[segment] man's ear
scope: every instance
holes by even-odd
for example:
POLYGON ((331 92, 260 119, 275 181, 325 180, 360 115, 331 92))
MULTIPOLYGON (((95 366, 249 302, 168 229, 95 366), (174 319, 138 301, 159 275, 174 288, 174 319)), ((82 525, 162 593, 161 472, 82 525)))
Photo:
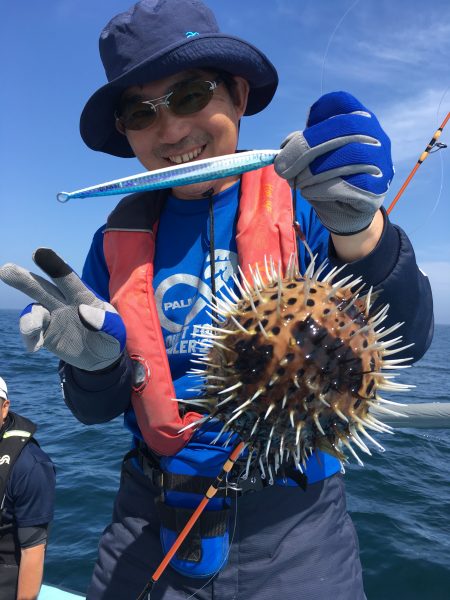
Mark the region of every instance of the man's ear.
POLYGON ((248 98, 250 86, 247 80, 239 76, 234 76, 233 78, 236 84, 234 90, 234 96, 233 100, 240 119, 244 114, 246 109, 248 98))
POLYGON ((115 120, 115 126, 117 131, 123 135, 126 135, 125 130, 123 126, 117 117, 115 120))
POLYGON ((10 405, 10 401, 7 399, 3 401, 3 404, 2 404, 0 409, 2 412, 3 419, 5 419, 8 413, 10 405))

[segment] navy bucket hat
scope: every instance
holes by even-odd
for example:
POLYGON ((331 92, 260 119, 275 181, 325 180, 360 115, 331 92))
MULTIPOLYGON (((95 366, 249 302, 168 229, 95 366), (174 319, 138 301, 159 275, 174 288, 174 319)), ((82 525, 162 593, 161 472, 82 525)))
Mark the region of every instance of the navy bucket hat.
POLYGON ((134 154, 125 137, 116 130, 114 115, 121 95, 125 89, 133 85, 141 85, 167 77, 181 71, 196 68, 211 68, 225 71, 246 79, 251 86, 245 115, 256 114, 269 104, 277 88, 278 78, 275 68, 263 53, 246 41, 220 32, 213 12, 199 0, 142 0, 125 12, 114 17, 102 31, 99 42, 100 53, 107 77, 108 83, 95 92, 84 107, 80 120, 80 130, 83 140, 90 148, 121 157, 133 157, 134 154))

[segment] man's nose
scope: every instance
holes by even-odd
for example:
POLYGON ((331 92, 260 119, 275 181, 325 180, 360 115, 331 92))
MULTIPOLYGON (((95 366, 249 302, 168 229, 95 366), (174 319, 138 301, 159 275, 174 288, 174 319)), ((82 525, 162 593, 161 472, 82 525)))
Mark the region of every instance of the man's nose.
POLYGON ((156 109, 158 111, 156 124, 158 141, 163 144, 176 144, 190 133, 191 129, 191 125, 189 117, 176 115, 164 106, 160 106, 156 109))

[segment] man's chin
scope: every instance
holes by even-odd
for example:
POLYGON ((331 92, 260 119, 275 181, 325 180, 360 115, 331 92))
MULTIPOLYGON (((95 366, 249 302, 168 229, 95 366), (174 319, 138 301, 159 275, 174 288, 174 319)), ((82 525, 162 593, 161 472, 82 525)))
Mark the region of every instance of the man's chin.
POLYGON ((192 200, 204 198, 210 196, 210 190, 213 189, 214 191, 214 181, 210 182, 204 182, 182 186, 172 188, 172 194, 176 197, 181 199, 192 200))
POLYGON ((210 196, 211 192, 215 195, 233 185, 238 178, 235 177, 226 178, 182 186, 172 188, 172 194, 178 198, 188 200, 193 200, 206 198, 210 196))

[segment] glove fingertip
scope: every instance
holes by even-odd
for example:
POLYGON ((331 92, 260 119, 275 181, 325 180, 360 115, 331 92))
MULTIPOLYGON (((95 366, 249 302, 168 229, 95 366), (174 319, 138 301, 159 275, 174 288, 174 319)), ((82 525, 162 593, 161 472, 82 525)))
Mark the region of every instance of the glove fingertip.
POLYGON ((49 248, 39 247, 33 254, 33 260, 37 266, 38 266, 47 274, 54 279, 69 275, 73 270, 55 251, 49 248))
MULTIPOLYGON (((301 133, 301 132, 298 131, 296 130, 286 136, 280 145, 280 149, 282 149, 290 142, 292 138, 301 133)), ((276 162, 276 157, 275 160, 276 162)))
POLYGON ((344 91, 335 91, 322 95, 310 108, 307 123, 307 127, 313 126, 331 117, 342 114, 348 114, 357 111, 361 111, 370 112, 357 98, 348 92, 344 91))
POLYGON ((17 266, 13 263, 8 262, 8 263, 3 264, 0 268, 0 280, 3 276, 17 266))
POLYGON ((104 323, 105 317, 105 311, 101 308, 85 304, 81 304, 78 308, 78 314, 81 322, 85 328, 91 331, 101 331, 104 323))
POLYGON ((17 288, 17 280, 25 270, 17 264, 9 262, 10 263, 6 263, 0 267, 0 280, 6 284, 13 287, 17 288))
POLYGON ((44 332, 48 324, 49 318, 49 313, 42 305, 35 303, 31 303, 22 310, 19 321, 19 328, 22 340, 24 344, 26 351, 31 352, 37 352, 44 344, 44 332))
POLYGON ((36 352, 42 347, 44 343, 44 338, 43 333, 41 330, 40 333, 32 336, 28 335, 22 333, 22 340, 24 344, 26 351, 32 353, 36 352))
POLYGON ((45 307, 38 303, 31 303, 25 307, 21 313, 19 319, 21 333, 25 335, 34 335, 34 332, 41 330, 45 330, 50 320, 50 313, 45 307))

